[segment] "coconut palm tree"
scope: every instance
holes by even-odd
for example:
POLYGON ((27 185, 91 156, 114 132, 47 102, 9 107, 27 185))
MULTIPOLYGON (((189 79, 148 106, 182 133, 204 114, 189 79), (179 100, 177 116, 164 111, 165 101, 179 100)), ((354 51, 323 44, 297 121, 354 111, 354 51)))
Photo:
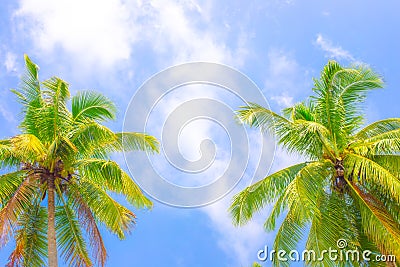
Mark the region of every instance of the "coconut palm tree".
MULTIPOLYGON (((280 224, 273 246, 275 250, 283 249, 287 252, 296 249, 299 242, 306 237, 306 249, 315 251, 318 256, 326 249, 338 249, 337 240, 342 239, 346 240, 343 251, 356 249, 373 251, 370 258, 374 259, 375 254, 393 254, 400 260, 400 118, 391 118, 378 121, 364 127, 363 103, 369 91, 383 86, 382 78, 366 66, 343 67, 334 61, 329 61, 321 73, 320 78, 314 80, 313 95, 306 101, 296 104, 292 107, 284 109, 281 115, 256 104, 250 104, 238 110, 238 118, 248 125, 272 132, 277 136, 278 143, 290 153, 301 155, 306 161, 286 168, 270 175, 248 187, 234 197, 230 210, 234 224, 241 225, 250 220, 255 213, 260 212, 267 204, 274 204, 265 223, 265 229, 271 231, 276 228, 277 219, 280 224)), ((307 263, 312 266, 357 266, 364 264, 375 266, 376 262, 349 261, 331 260, 326 256, 322 262, 307 259, 307 263)), ((279 262, 274 260, 275 266, 288 265, 290 262, 279 262)))
POLYGON ((9 258, 8 266, 57 266, 58 257, 57 247, 64 261, 71 266, 91 266, 96 263, 103 267, 107 257, 105 246, 99 231, 99 223, 122 239, 135 223, 135 214, 112 198, 114 194, 122 194, 130 204, 137 208, 151 207, 152 203, 147 199, 126 172, 114 161, 110 159, 111 153, 126 150, 158 151, 158 143, 155 138, 146 134, 133 132, 115 133, 101 123, 115 118, 116 106, 104 95, 91 91, 81 91, 71 98, 67 83, 56 76, 39 83, 37 66, 25 54, 26 72, 22 78, 20 88, 14 91, 22 105, 23 120, 20 126, 21 134, 0 141, 0 168, 6 173, 0 176, 0 246, 5 245, 13 236, 17 245, 9 258), (71 99, 71 110, 67 107, 71 99))

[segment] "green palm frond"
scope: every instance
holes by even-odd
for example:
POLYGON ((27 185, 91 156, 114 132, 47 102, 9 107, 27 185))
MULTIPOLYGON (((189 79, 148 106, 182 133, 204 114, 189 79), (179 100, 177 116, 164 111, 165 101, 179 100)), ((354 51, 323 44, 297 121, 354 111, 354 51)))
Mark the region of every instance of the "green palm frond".
POLYGON ((299 220, 305 218, 308 220, 315 216, 320 216, 320 212, 317 204, 323 194, 327 184, 326 179, 329 175, 329 168, 332 167, 330 162, 326 161, 321 162, 312 162, 300 170, 293 181, 286 187, 285 198, 287 199, 288 209, 290 210, 291 216, 299 220))
POLYGON ((12 167, 20 165, 24 160, 24 158, 21 158, 21 153, 16 153, 15 149, 13 147, 12 143, 10 139, 6 140, 0 140, 0 168, 12 168, 12 167))
POLYGON ((316 120, 314 106, 310 103, 298 103, 293 106, 294 107, 289 107, 282 110, 284 111, 282 111, 285 116, 286 117, 292 121, 298 120, 313 121, 315 122, 316 120))
POLYGON ((36 267, 45 266, 47 257, 47 212, 46 208, 36 205, 32 205, 30 208, 25 210, 25 212, 20 217, 17 224, 16 238, 16 247, 12 253, 11 253, 7 267, 19 266, 36 267))
POLYGON ((386 132, 381 133, 361 141, 355 142, 348 147, 353 150, 357 153, 363 155, 372 155, 391 154, 400 153, 400 129, 391 130, 386 132))
POLYGON ((138 187, 129 176, 128 174, 124 172, 116 162, 110 160, 96 159, 92 159, 90 160, 80 161, 78 162, 82 175, 81 181, 90 181, 107 190, 122 194, 127 198, 128 202, 138 208, 147 207, 151 207, 152 205, 150 201, 143 195, 138 187))
POLYGON ((358 155, 349 153, 346 157, 344 163, 348 170, 351 177, 354 181, 358 181, 362 184, 379 184, 385 191, 387 195, 389 195, 397 201, 400 201, 400 180, 385 168, 373 161, 365 157, 358 155))
POLYGON ((103 121, 107 119, 115 119, 116 108, 113 102, 107 98, 103 95, 93 91, 81 91, 76 94, 72 99, 72 115, 74 120, 76 121, 88 119, 98 121, 103 121))
POLYGON ((42 82, 42 84, 45 89, 44 91, 43 89, 43 95, 47 103, 49 99, 53 104, 56 104, 53 106, 58 108, 61 104, 65 104, 67 100, 68 100, 70 96, 69 87, 68 83, 57 77, 51 77, 51 78, 42 82))
POLYGON ((115 191, 124 195, 129 203, 133 205, 134 207, 139 208, 151 208, 153 205, 151 201, 141 192, 140 188, 136 185, 132 179, 126 172, 122 172, 121 178, 122 182, 122 187, 121 191, 115 191))
POLYGON ((274 230, 276 227, 276 222, 280 215, 286 210, 288 205, 287 202, 286 194, 282 194, 275 202, 271 211, 269 215, 264 223, 264 229, 269 232, 274 230))
POLYGON ((281 136, 280 141, 289 151, 293 151, 301 154, 312 155, 313 158, 321 158, 324 153, 330 154, 335 153, 337 154, 336 148, 329 139, 330 139, 329 131, 321 124, 317 122, 301 120, 297 120, 294 122, 294 126, 295 131, 288 132, 283 136, 281 136), (308 140, 308 142, 304 142, 304 140, 308 140))
POLYGON ((134 225, 136 216, 128 209, 123 206, 117 202, 112 198, 98 185, 88 180, 78 184, 72 183, 69 188, 75 194, 80 194, 82 199, 85 201, 90 208, 96 220, 102 223, 112 232, 118 235, 120 239, 125 239, 125 233, 129 232, 132 226, 134 225))
POLYGON ((92 159, 88 159, 77 161, 77 168, 79 169, 81 176, 80 181, 90 181, 107 190, 116 191, 120 190, 122 187, 122 178, 121 180, 123 170, 120 167, 115 161, 110 160, 98 159, 94 158, 92 159))
POLYGON ((61 255, 70 266, 92 266, 92 264, 86 247, 86 243, 83 236, 79 223, 73 210, 67 205, 63 204, 63 205, 56 207, 56 223, 57 239, 57 243, 61 251, 61 255))
POLYGON ((307 163, 301 163, 289 167, 270 175, 254 184, 248 187, 238 194, 234 196, 234 200, 229 209, 233 217, 233 221, 235 225, 241 225, 246 223, 252 218, 253 214, 260 210, 264 207, 278 198, 282 195, 286 188, 295 177, 299 171, 307 165, 307 163))
POLYGON ((375 155, 371 157, 372 160, 388 170, 394 175, 400 179, 400 155, 375 155))
POLYGON ((265 108, 255 103, 249 103, 249 105, 240 107, 242 108, 237 112, 237 118, 243 123, 247 124, 252 127, 256 127, 265 130, 269 130, 273 133, 283 131, 286 127, 290 126, 291 122, 285 118, 268 109, 265 108))
POLYGON ((297 119, 301 116, 294 116, 295 121, 291 121, 267 109, 253 103, 243 108, 237 112, 237 116, 242 122, 250 125, 251 126, 258 127, 264 130, 271 130, 278 138, 278 143, 282 145, 291 153, 296 153, 309 156, 313 159, 321 157, 323 153, 322 147, 330 154, 333 150, 330 139, 329 132, 325 126, 317 122, 311 120, 297 119), (304 142, 305 138, 309 142, 304 142))
POLYGON ((341 82, 337 83, 342 87, 338 96, 337 97, 339 106, 343 107, 345 123, 343 126, 348 134, 353 134, 364 121, 363 114, 363 110, 359 103, 361 103, 365 100, 367 92, 373 89, 382 88, 383 84, 382 79, 379 74, 374 73, 368 66, 358 66, 353 69, 351 68, 344 72, 338 78, 341 82))
POLYGON ((0 211, 0 247, 4 246, 8 242, 13 230, 13 225, 17 224, 20 213, 21 214, 29 207, 36 195, 36 191, 35 182, 37 182, 25 177, 18 187, 3 206, 0 211))
POLYGON ((120 133, 113 133, 112 137, 107 141, 100 145, 97 145, 92 151, 91 155, 97 158, 105 158, 105 155, 116 152, 128 152, 140 150, 145 151, 149 153, 159 153, 159 143, 156 138, 150 135, 144 133, 132 132, 124 132, 120 133))
MULTIPOLYGON (((334 193, 332 194, 324 194, 320 199, 318 204, 320 212, 320 216, 315 216, 312 221, 306 244, 306 249, 310 251, 314 250, 316 257, 320 257, 323 253, 324 250, 327 250, 340 239, 345 239, 349 245, 345 248, 351 250, 360 248, 359 240, 359 231, 357 227, 357 220, 356 211, 349 199, 334 193)), ((327 258, 324 262, 324 266, 343 266, 343 264, 336 260, 327 258)), ((316 260, 308 259, 307 262, 310 266, 320 266, 321 263, 316 260)), ((354 261, 353 266, 358 266, 354 261)))
POLYGON ((68 202, 74 210, 76 210, 78 220, 87 233, 92 251, 92 255, 98 265, 104 266, 107 258, 107 254, 104 243, 102 238, 96 221, 92 212, 90 208, 78 191, 74 190, 68 190, 66 193, 68 197, 68 202))
POLYGON ((139 150, 159 153, 159 143, 156 138, 152 136, 145 133, 131 132, 123 132, 121 133, 116 133, 117 141, 113 144, 116 149, 114 151, 122 151, 120 150, 129 151, 134 151, 139 150))
MULTIPOLYGON (((277 233, 275 239, 273 246, 274 250, 277 251, 282 250, 288 253, 292 250, 296 249, 298 243, 302 238, 306 229, 307 222, 306 220, 302 221, 298 221, 292 216, 292 212, 298 212, 293 209, 288 212, 288 213, 281 224, 277 233)), ((273 261, 273 266, 289 266, 290 261, 279 261, 276 256, 272 259, 273 261)))
POLYGON ((394 220, 392 216, 388 213, 381 202, 368 193, 359 188, 356 184, 350 182, 349 184, 356 197, 354 198, 358 203, 358 207, 360 211, 362 219, 362 226, 365 233, 378 247, 382 251, 390 252, 398 257, 400 256, 400 225, 398 221, 394 220))
POLYGON ((388 118, 390 119, 386 119, 374 122, 367 126, 362 129, 357 133, 353 136, 357 139, 363 140, 366 139, 385 133, 390 132, 390 131, 400 129, 400 118, 388 118))
MULTIPOLYGON (((25 72, 21 79, 20 89, 16 90, 12 90, 17 94, 19 99, 25 107, 27 106, 31 106, 33 102, 37 101, 41 99, 41 92, 39 78, 38 73, 39 67, 31 61, 31 60, 25 53, 24 57, 25 61, 25 68, 26 66, 25 72)), ((39 103, 34 103, 37 104, 39 103)))
POLYGON ((18 170, 20 171, 11 172, 0 176, 0 208, 4 207, 8 201, 16 191, 22 182, 23 182, 27 175, 27 172, 23 170, 18 170))
POLYGON ((26 69, 24 74, 21 78, 21 82, 18 89, 12 90, 17 96, 22 105, 22 110, 25 117, 21 124, 21 128, 23 129, 25 133, 37 135, 39 133, 40 125, 36 124, 37 112, 42 106, 43 104, 42 94, 38 74, 39 69, 37 65, 33 63, 27 55, 24 55, 26 69))
POLYGON ((23 159, 27 161, 43 161, 46 154, 46 148, 43 144, 35 135, 29 134, 21 134, 11 138, 11 142, 14 156, 16 154, 18 158, 23 159))
POLYGON ((109 146, 115 142, 116 142, 117 138, 116 134, 106 127, 101 125, 94 121, 87 120, 79 123, 75 123, 73 129, 69 133, 69 137, 72 143, 76 146, 82 157, 89 157, 93 155, 93 154, 97 156, 102 151, 102 157, 107 157, 107 153, 111 151, 103 151, 105 146, 109 146))
POLYGON ((363 123, 362 107, 360 105, 365 99, 367 91, 382 87, 382 80, 380 76, 371 71, 368 67, 360 66, 353 68, 344 68, 334 61, 329 61, 321 73, 320 80, 314 80, 314 92, 318 95, 312 98, 315 103, 316 109, 320 122, 328 128, 332 134, 334 139, 338 143, 338 147, 343 147, 345 146, 349 136, 353 134, 363 123))

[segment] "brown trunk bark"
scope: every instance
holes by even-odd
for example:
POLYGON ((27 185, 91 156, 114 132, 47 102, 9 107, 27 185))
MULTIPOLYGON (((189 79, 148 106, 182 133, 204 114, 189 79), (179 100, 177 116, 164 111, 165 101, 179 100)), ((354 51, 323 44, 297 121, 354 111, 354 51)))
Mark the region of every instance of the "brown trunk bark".
POLYGON ((57 252, 56 240, 55 225, 55 177, 51 174, 50 173, 48 180, 48 266, 51 267, 57 267, 58 265, 57 252))

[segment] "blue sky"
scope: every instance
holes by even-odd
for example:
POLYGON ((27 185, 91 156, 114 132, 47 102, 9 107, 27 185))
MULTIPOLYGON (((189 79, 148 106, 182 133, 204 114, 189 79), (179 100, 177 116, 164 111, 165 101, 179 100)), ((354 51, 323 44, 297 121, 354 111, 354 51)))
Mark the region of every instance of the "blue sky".
MULTIPOLYGON (((221 63, 234 67, 252 79, 263 92, 272 109, 278 110, 301 100, 311 94, 312 78, 317 76, 329 58, 346 65, 356 62, 366 63, 383 76, 386 84, 385 89, 372 92, 366 104, 367 121, 399 116, 400 111, 398 87, 400 83, 399 67, 400 57, 400 38, 398 32, 400 3, 396 1, 318 1, 278 0, 256 1, 166 0, 156 1, 34 0, 3 0, 0 7, 0 139, 18 134, 19 108, 10 89, 16 87, 23 70, 23 54, 27 53, 41 68, 40 79, 56 75, 69 82, 72 94, 81 89, 94 89, 102 92, 116 102, 119 109, 118 119, 108 126, 117 131, 121 130, 125 111, 132 96, 142 83, 161 70, 176 64, 194 61, 207 61, 221 63)), ((257 251, 272 242, 274 233, 264 233, 262 227, 268 208, 246 227, 234 228, 226 211, 232 196, 228 196, 215 203, 202 208, 192 209, 175 208, 156 202, 152 211, 137 211, 138 223, 132 234, 122 241, 105 232, 105 240, 109 255, 107 266, 249 266, 256 258, 257 251)), ((298 160, 278 149, 275 154, 272 171, 298 160)), ((211 130, 204 130, 200 124, 191 129, 199 135, 189 134, 187 142, 206 136, 211 130)), ((12 243, 0 251, 0 265, 4 265, 12 248, 12 243)), ((234 191, 241 190, 242 183, 234 191)), ((119 163, 125 164, 120 156, 119 163)))

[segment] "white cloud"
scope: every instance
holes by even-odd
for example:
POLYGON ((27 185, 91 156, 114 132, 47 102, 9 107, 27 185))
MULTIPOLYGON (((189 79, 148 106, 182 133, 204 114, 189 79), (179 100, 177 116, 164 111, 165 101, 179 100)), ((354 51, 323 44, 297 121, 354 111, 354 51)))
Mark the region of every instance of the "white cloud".
MULTIPOLYGON (((209 22, 210 8, 205 6, 207 8, 200 8, 198 4, 193 1, 183 1, 179 2, 166 0, 152 1, 147 10, 146 17, 149 23, 145 25, 146 31, 142 31, 144 38, 150 42, 156 52, 163 55, 168 54, 172 57, 168 58, 174 64, 187 61, 207 61, 220 62, 230 64, 235 64, 240 61, 240 57, 238 58, 235 51, 226 46, 224 41, 218 34, 218 28, 209 22)), ((238 53, 243 56, 243 41, 239 38, 238 42, 239 44, 238 53)))
POLYGON ((298 78, 300 70, 299 65, 295 59, 293 58, 291 54, 281 50, 271 49, 268 54, 268 58, 267 78, 265 84, 266 89, 270 91, 274 91, 274 95, 277 94, 294 90, 298 90, 295 85, 295 80, 298 78))
POLYGON ((309 90, 309 81, 308 72, 303 68, 299 64, 291 53, 283 50, 271 49, 268 54, 268 66, 266 70, 265 91, 267 97, 276 103, 279 108, 284 108, 292 105, 297 96, 302 93, 307 89, 309 90))
POLYGON ((15 14, 16 18, 21 19, 23 26, 29 33, 34 43, 41 52, 57 52, 60 47, 68 53, 72 55, 83 63, 110 65, 119 60, 129 58, 131 51, 130 44, 135 38, 137 29, 129 22, 133 15, 123 1, 104 1, 88 0, 84 1, 74 0, 62 0, 58 1, 44 0, 21 0, 20 7, 15 14))
POLYGON ((15 72, 17 71, 16 62, 16 56, 15 54, 11 52, 7 52, 5 56, 4 65, 6 69, 7 72, 15 72))
POLYGON ((328 39, 327 39, 320 34, 318 34, 315 43, 319 48, 325 52, 327 57, 336 59, 341 60, 341 59, 346 60, 353 61, 355 60, 351 53, 340 46, 336 46, 328 39))
POLYGON ((149 1, 145 2, 132 0, 101 1, 91 0, 82 1, 76 0, 62 0, 58 1, 44 0, 21 0, 19 9, 14 13, 17 20, 29 34, 35 46, 40 52, 53 53, 65 52, 81 64, 109 67, 122 60, 126 60, 135 57, 135 46, 144 44, 158 54, 157 59, 168 65, 190 60, 211 61, 233 64, 241 63, 245 53, 243 36, 239 36, 237 42, 237 51, 233 51, 226 46, 217 24, 209 23, 210 13, 210 7, 205 4, 203 8, 194 1, 175 1, 169 0, 149 1))
POLYGON ((251 262, 256 261, 257 251, 262 248, 263 248, 265 244, 272 244, 273 238, 273 234, 269 233, 266 233, 263 227, 263 222, 266 218, 268 211, 264 210, 261 215, 257 215, 244 226, 238 227, 233 226, 232 219, 229 214, 228 210, 233 194, 229 194, 229 195, 217 202, 202 209, 209 217, 214 227, 219 232, 220 238, 219 245, 226 253, 236 266, 250 266, 251 262))
POLYGON ((14 123, 15 121, 16 123, 16 120, 13 114, 10 112, 5 108, 4 108, 3 104, 0 103, 0 115, 2 115, 6 121, 14 123))
POLYGON ((271 99, 277 102, 277 104, 281 107, 288 107, 293 106, 293 97, 285 95, 276 95, 271 97, 271 99))

